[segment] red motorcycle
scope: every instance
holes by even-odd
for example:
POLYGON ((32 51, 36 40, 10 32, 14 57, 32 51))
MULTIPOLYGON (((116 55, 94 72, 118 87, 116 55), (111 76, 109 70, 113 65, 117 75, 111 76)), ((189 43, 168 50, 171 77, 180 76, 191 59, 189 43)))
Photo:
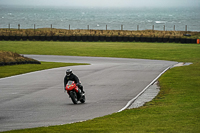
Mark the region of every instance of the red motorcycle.
POLYGON ((74 81, 68 81, 68 82, 65 89, 69 95, 71 99, 74 104, 77 104, 79 100, 81 103, 85 103, 85 96, 83 92, 82 94, 82 92, 78 87, 74 81))

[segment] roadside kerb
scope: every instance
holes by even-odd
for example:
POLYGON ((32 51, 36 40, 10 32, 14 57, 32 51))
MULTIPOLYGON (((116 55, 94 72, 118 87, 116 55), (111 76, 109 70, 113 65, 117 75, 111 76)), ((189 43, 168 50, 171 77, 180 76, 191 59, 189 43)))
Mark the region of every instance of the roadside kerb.
POLYGON ((135 97, 128 102, 125 107, 124 106, 121 110, 117 111, 120 112, 130 107, 135 100, 140 96, 152 85, 156 82, 159 77, 172 67, 172 66, 167 68, 161 73, 148 85, 135 97))

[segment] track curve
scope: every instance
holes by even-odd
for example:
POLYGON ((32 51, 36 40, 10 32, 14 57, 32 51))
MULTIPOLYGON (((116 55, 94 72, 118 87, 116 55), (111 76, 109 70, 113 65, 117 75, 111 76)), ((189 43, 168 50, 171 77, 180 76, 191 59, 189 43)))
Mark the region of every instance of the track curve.
POLYGON ((89 63, 92 65, 74 66, 70 67, 77 76, 78 75, 84 87, 86 94, 86 103, 82 104, 74 105, 68 95, 64 93, 63 83, 63 79, 65 75, 65 72, 68 67, 64 67, 40 71, 0 79, 0 131, 4 131, 16 129, 30 128, 53 125, 57 125, 75 122, 82 121, 114 113, 123 108, 132 98, 136 96, 156 77, 164 70, 168 67, 178 63, 177 62, 156 60, 132 59, 123 58, 89 57, 67 56, 37 55, 24 55, 27 57, 33 58, 40 61, 82 63, 89 63))

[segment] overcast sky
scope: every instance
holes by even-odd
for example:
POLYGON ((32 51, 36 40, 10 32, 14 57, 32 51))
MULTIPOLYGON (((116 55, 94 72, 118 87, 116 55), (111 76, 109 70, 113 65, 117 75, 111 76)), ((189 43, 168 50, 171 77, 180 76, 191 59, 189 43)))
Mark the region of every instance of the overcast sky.
POLYGON ((37 5, 46 6, 73 6, 94 7, 168 7, 191 6, 189 7, 199 6, 200 8, 200 0, 0 0, 0 5, 32 5, 39 6, 37 5))

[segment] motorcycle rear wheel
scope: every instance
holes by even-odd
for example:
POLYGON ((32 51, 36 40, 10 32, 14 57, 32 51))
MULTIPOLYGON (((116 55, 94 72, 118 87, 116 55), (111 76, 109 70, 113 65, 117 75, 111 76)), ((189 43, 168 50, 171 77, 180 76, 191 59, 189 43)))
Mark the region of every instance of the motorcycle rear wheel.
POLYGON ((78 103, 77 94, 74 92, 72 91, 71 90, 69 94, 73 103, 76 104, 78 103))
POLYGON ((85 96, 82 96, 82 97, 80 101, 81 103, 85 103, 85 96))

